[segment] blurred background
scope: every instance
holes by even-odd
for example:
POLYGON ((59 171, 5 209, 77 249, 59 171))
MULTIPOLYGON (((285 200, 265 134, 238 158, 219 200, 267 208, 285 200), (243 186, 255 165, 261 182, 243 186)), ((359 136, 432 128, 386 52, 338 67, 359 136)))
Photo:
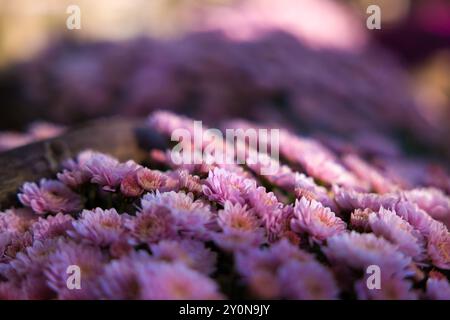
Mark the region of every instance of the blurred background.
POLYGON ((144 116, 156 109, 169 109, 208 121, 212 126, 228 118, 243 118, 287 128, 314 136, 337 149, 355 146, 370 155, 371 151, 393 156, 403 151, 435 158, 448 164, 450 152, 450 1, 444 0, 115 0, 0 0, 0 149, 4 150, 57 134, 66 128, 96 117, 115 115, 144 116), (366 26, 367 8, 371 3, 381 7, 381 30, 368 30, 366 26), (81 8, 81 30, 67 30, 67 7, 74 4, 81 8))

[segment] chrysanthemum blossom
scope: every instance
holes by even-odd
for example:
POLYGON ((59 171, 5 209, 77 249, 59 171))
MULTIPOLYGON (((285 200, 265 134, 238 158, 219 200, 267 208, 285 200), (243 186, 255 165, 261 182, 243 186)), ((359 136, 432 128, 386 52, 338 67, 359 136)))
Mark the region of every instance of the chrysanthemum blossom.
POLYGON ((333 187, 333 191, 335 195, 335 200, 339 207, 344 210, 365 209, 370 209, 373 211, 378 211, 381 207, 388 208, 388 209, 393 208, 400 199, 399 195, 391 193, 384 194, 382 195, 374 193, 366 193, 359 191, 355 189, 347 188, 341 188, 335 185, 333 187))
POLYGON ((261 223, 257 217, 252 209, 248 209, 246 205, 242 205, 238 203, 234 205, 230 202, 226 201, 224 205, 224 209, 219 211, 217 220, 219 225, 222 229, 229 229, 227 228, 248 232, 253 232, 260 228, 261 223))
POLYGON ((430 228, 430 232, 428 237, 427 246, 427 252, 433 264, 439 268, 443 269, 448 270, 450 269, 450 234, 446 227, 441 223, 435 221, 430 228))
POLYGON ((418 205, 421 209, 425 211, 432 217, 437 220, 441 221, 447 225, 447 227, 450 227, 450 198, 444 194, 441 190, 433 188, 420 188, 406 191, 403 193, 408 201, 412 202, 418 205))
POLYGON ((32 245, 28 247, 23 251, 18 253, 15 258, 10 264, 19 275, 26 276, 31 274, 38 275, 42 274, 43 269, 47 266, 48 261, 48 257, 56 251, 58 242, 58 239, 47 239, 42 241, 38 240, 35 240, 32 245))
POLYGON ((17 195, 22 204, 33 209, 33 211, 38 214, 63 212, 65 213, 76 212, 82 209, 82 202, 80 196, 75 193, 61 182, 59 181, 42 179, 39 184, 39 186, 35 183, 25 183, 22 188, 20 193, 17 195))
POLYGON ((214 273, 216 266, 217 254, 206 248, 202 242, 194 240, 184 239, 186 240, 163 240, 156 244, 152 244, 150 247, 153 257, 158 260, 170 263, 182 263, 192 269, 208 275, 214 273))
POLYGON ((311 239, 320 242, 332 236, 345 232, 346 228, 346 223, 336 216, 329 208, 325 207, 320 203, 314 200, 309 200, 303 197, 299 200, 296 200, 294 208, 294 217, 291 221, 291 226, 292 230, 301 233, 305 232, 310 235, 311 239))
POLYGON ((136 173, 136 178, 139 185, 146 191, 154 191, 158 190, 163 187, 165 183, 167 178, 164 174, 159 171, 155 170, 151 170, 147 168, 140 168, 136 173))
POLYGON ((339 290, 332 274, 328 269, 319 263, 314 261, 304 263, 294 260, 282 266, 278 272, 278 276, 281 287, 282 295, 284 298, 301 300, 326 300, 337 299, 339 292, 339 290))
POLYGON ((73 217, 67 214, 58 213, 57 215, 53 216, 48 216, 45 218, 40 218, 32 225, 31 229, 33 236, 34 240, 44 240, 66 235, 67 231, 72 229, 73 217))
POLYGON ((69 236, 76 240, 100 246, 107 246, 117 241, 124 235, 125 229, 124 222, 121 215, 119 215, 115 209, 102 210, 100 207, 93 210, 85 210, 81 213, 80 218, 72 222, 73 228, 74 229, 67 232, 69 236))
POLYGON ((102 153, 95 153, 84 163, 83 167, 89 174, 91 183, 98 184, 106 191, 116 191, 117 188, 126 175, 139 169, 141 167, 131 160, 121 164, 117 159, 102 153))
POLYGON ((146 252, 142 251, 137 252, 134 252, 119 259, 110 261, 109 263, 105 265, 103 272, 99 276, 97 289, 98 295, 101 299, 118 300, 132 300, 141 299, 142 291, 142 285, 138 277, 139 269, 144 266, 155 262, 146 252))
POLYGON ((177 237, 177 232, 174 219, 169 209, 160 205, 150 205, 145 207, 136 213, 136 216, 126 221, 125 224, 130 233, 133 244, 146 243, 152 243, 164 239, 169 239, 177 237))
POLYGON ((203 193, 208 197, 210 201, 216 201, 222 205, 228 200, 233 203, 245 204, 247 194, 249 190, 256 188, 256 184, 254 180, 242 177, 244 176, 220 168, 216 168, 212 171, 210 171, 203 187, 203 193))
POLYGON ((208 237, 209 229, 212 226, 213 218, 212 214, 208 205, 199 200, 194 200, 193 193, 175 192, 162 192, 156 191, 156 193, 149 193, 143 196, 141 203, 143 210, 152 206, 161 206, 167 208, 174 220, 174 225, 180 234, 194 236, 200 238, 208 237))
POLYGON ((328 238, 326 247, 322 249, 330 261, 335 264, 341 264, 355 269, 364 270, 370 265, 376 265, 380 266, 385 274, 391 274, 406 275, 410 273, 409 266, 411 263, 411 258, 406 256, 398 250, 397 246, 390 243, 386 240, 373 234, 360 234, 352 230, 350 233, 345 233, 328 238))
POLYGON ((374 234, 382 237, 397 245, 400 251, 406 255, 412 257, 415 261, 420 261, 424 259, 424 237, 406 221, 400 217, 395 212, 382 208, 377 212, 372 212, 369 216, 369 225, 374 234))
POLYGON ((295 246, 291 244, 285 239, 275 243, 268 249, 250 248, 237 252, 235 260, 236 269, 242 276, 244 281, 248 286, 253 295, 260 298, 269 299, 282 298, 282 287, 278 277, 278 272, 282 266, 292 261, 309 262, 313 260, 311 255, 299 249, 295 246))
POLYGON ((10 232, 14 233, 16 232, 21 233, 27 231, 32 224, 33 224, 36 219, 36 217, 31 209, 27 208, 12 208, 0 213, 0 232, 10 232))
POLYGON ((214 281, 198 272, 191 269, 180 263, 171 264, 165 263, 157 263, 141 267, 139 271, 139 280, 142 285, 142 291, 141 298, 145 300, 213 300, 222 298, 217 285, 214 281))
POLYGON ((351 228, 360 232, 366 232, 370 231, 369 216, 373 211, 369 209, 356 209, 351 213, 350 220, 350 224, 351 228))
POLYGON ((127 197, 137 197, 141 195, 144 191, 144 189, 142 188, 138 182, 135 172, 130 172, 123 178, 120 184, 120 190, 123 195, 127 197))
POLYGON ((72 242, 60 241, 56 250, 48 257, 48 265, 45 273, 49 287, 57 293, 59 299, 94 299, 99 297, 96 295, 97 279, 102 270, 105 258, 100 249, 100 248, 72 242), (67 271, 69 266, 79 266, 81 274, 81 289, 77 290, 72 290, 67 287, 67 271))

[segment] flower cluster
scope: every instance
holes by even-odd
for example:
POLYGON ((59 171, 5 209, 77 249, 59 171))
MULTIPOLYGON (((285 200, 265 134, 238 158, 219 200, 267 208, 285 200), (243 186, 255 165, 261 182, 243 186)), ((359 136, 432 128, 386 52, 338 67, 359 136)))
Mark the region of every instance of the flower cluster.
MULTIPOLYGON (((258 174, 258 164, 246 166, 213 164, 180 168, 169 161, 165 161, 164 150, 153 150, 147 167, 132 161, 122 162, 108 155, 88 150, 63 163, 56 179, 25 183, 18 193, 20 205, 0 213, 0 299, 199 299, 247 298, 280 299, 450 299, 450 234, 447 227, 450 215, 449 197, 444 191, 428 185, 418 185, 408 188, 389 177, 387 169, 359 155, 341 154, 311 138, 301 137, 286 131, 281 142, 282 157, 278 171, 268 177, 258 174), (74 266, 80 269, 80 287, 69 286, 69 268, 74 266), (380 270, 378 289, 371 289, 368 270, 374 266, 380 270), (158 166, 153 166, 156 157, 158 166)), ((169 136, 172 128, 190 126, 189 120, 164 111, 151 116, 149 124, 163 136, 169 136)))

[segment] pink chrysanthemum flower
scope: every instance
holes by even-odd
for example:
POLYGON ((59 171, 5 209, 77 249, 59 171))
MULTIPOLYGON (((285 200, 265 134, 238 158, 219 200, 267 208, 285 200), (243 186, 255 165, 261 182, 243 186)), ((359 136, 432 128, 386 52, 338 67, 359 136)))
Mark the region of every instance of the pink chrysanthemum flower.
POLYGON ((123 178, 120 184, 120 190, 123 195, 127 197, 137 197, 141 195, 144 191, 144 190, 140 185, 138 182, 135 172, 130 172, 123 178))
POLYGON ((67 160, 63 163, 64 170, 57 174, 57 178, 66 185, 72 188, 76 188, 89 181, 91 176, 89 172, 83 167, 87 160, 91 158, 94 153, 93 151, 87 150, 87 151, 80 152, 75 160, 71 159, 67 160))
POLYGON ((44 240, 66 235, 67 231, 73 229, 72 224, 73 220, 72 216, 65 214, 59 213, 54 216, 48 216, 45 218, 39 218, 38 221, 33 224, 31 228, 32 233, 35 240, 44 240))
POLYGON ((395 205, 395 210, 397 214, 407 221, 411 225, 416 229, 420 231, 423 236, 428 237, 430 234, 433 226, 439 225, 443 228, 446 229, 444 224, 435 220, 427 213, 423 210, 418 207, 418 205, 411 202, 402 200, 395 205))
POLYGON ((30 232, 27 231, 23 233, 13 232, 15 233, 9 232, 4 232, 0 233, 0 263, 4 262, 8 262, 16 257, 16 254, 24 250, 24 249, 32 244, 32 236, 30 232))
POLYGON ((212 274, 214 272, 217 258, 217 254, 206 248, 202 242, 193 240, 163 240, 158 243, 150 246, 153 257, 159 260, 170 263, 184 263, 187 267, 208 275, 212 274))
POLYGON ((242 177, 244 176, 220 168, 216 168, 212 171, 210 171, 203 187, 203 193, 208 197, 210 201, 215 201, 223 205, 227 200, 233 203, 245 204, 248 191, 256 188, 256 184, 254 180, 242 177))
POLYGON ((234 205, 231 202, 227 201, 224 204, 224 209, 219 211, 217 220, 219 225, 222 229, 233 229, 248 232, 254 232, 260 228, 261 223, 256 216, 252 209, 248 209, 246 205, 242 205, 238 203, 234 205))
POLYGON ((333 191, 335 195, 335 200, 339 207, 344 210, 365 209, 370 209, 373 211, 378 211, 382 207, 390 209, 394 207, 395 205, 400 199, 398 195, 389 193, 381 195, 373 193, 366 193, 358 191, 354 189, 346 189, 333 186, 333 191))
POLYGON ((23 191, 17 195, 22 204, 32 208, 34 212, 41 214, 48 213, 67 212, 67 213, 80 211, 82 207, 81 198, 62 183, 59 181, 42 179, 39 184, 39 186, 35 183, 25 183, 20 191, 23 191))
POLYGON ((397 276, 385 276, 382 268, 381 273, 380 289, 372 288, 374 289, 369 289, 367 283, 367 277, 355 283, 355 289, 358 299, 363 300, 415 300, 418 298, 416 292, 412 288, 412 283, 409 281, 401 278, 397 276))
POLYGON ((443 269, 448 270, 450 269, 450 234, 446 227, 442 223, 435 221, 430 228, 430 232, 428 237, 427 248, 427 252, 433 264, 439 268, 443 269))
POLYGON ((346 223, 336 216, 329 208, 322 206, 322 204, 314 200, 308 200, 303 196, 300 200, 296 200, 294 208, 294 217, 291 221, 291 229, 299 233, 304 232, 309 234, 313 241, 320 242, 332 236, 345 232, 346 228, 346 223))
POLYGON ((155 170, 151 170, 147 168, 141 168, 136 172, 136 176, 138 184, 146 191, 154 191, 159 190, 165 185, 167 178, 164 174, 159 171, 155 170))
POLYGON ((314 261, 304 263, 297 261, 291 261, 281 267, 278 272, 278 276, 281 286, 282 296, 289 299, 308 300, 327 300, 336 299, 339 293, 339 290, 332 274, 326 267, 314 261))
POLYGON ((425 297, 428 299, 435 300, 450 300, 450 285, 447 279, 443 277, 444 278, 437 278, 431 277, 427 280, 426 285, 426 293, 425 297))
POLYGON ((423 236, 406 221, 397 215, 395 212, 382 208, 377 212, 372 212, 369 216, 369 225, 374 234, 382 237, 397 245, 400 251, 418 261, 423 260, 424 246, 424 241, 423 236))
POLYGON ((325 254, 332 263, 341 264, 357 269, 364 269, 371 265, 378 265, 382 269, 384 273, 403 275, 409 274, 410 270, 408 268, 411 263, 411 258, 406 256, 398 250, 397 246, 390 243, 385 239, 376 237, 374 234, 361 234, 353 231, 349 233, 345 233, 328 238, 327 245, 323 250, 325 254))
POLYGON ((91 182, 100 185, 106 191, 116 191, 116 189, 120 184, 123 178, 128 174, 139 169, 139 166, 135 162, 131 161, 125 163, 121 163, 116 159, 103 153, 93 153, 89 159, 84 163, 83 168, 85 170, 89 173, 91 182))
POLYGON ((141 204, 143 209, 153 206, 159 206, 166 207, 170 212, 174 219, 175 225, 180 234, 193 236, 201 238, 208 237, 209 228, 212 227, 213 217, 208 205, 199 200, 195 200, 192 193, 187 194, 183 192, 162 192, 156 191, 156 193, 147 193, 142 199, 141 204))
POLYGON ((290 218, 290 212, 278 199, 273 192, 267 192, 264 187, 255 188, 249 190, 247 197, 248 202, 253 209, 255 213, 261 220, 270 241, 278 239, 282 236, 284 232, 288 230, 288 226, 290 218))
POLYGON ((373 211, 369 209, 356 209, 351 213, 350 220, 350 224, 351 228, 360 232, 366 232, 370 231, 369 218, 370 213, 374 212, 373 211))
POLYGON ((199 177, 195 175, 191 175, 187 170, 177 170, 168 175, 172 176, 178 182, 177 184, 177 188, 181 190, 186 190, 187 192, 191 192, 197 195, 201 194, 202 192, 202 185, 199 177))
POLYGON ((59 299, 93 299, 98 298, 95 293, 97 290, 97 278, 102 272, 105 259, 100 249, 96 247, 78 244, 72 242, 60 241, 55 252, 50 255, 48 259, 48 266, 45 272, 48 282, 49 287, 57 293, 59 299), (68 276, 67 271, 69 266, 79 266, 81 273, 81 289, 74 290, 70 290, 67 285, 68 276))
POLYGON ((432 217, 437 220, 441 221, 447 225, 447 227, 450 227, 450 198, 444 194, 441 190, 433 188, 421 188, 407 191, 403 193, 406 199, 411 202, 417 204, 419 208, 425 211, 432 217))
POLYGON ((22 233, 28 230, 31 225, 33 224, 36 219, 36 217, 30 209, 26 208, 13 208, 0 213, 0 232, 10 232, 14 233, 15 232, 22 233))
POLYGON ((350 187, 355 187, 359 186, 358 180, 356 178, 353 174, 345 169, 342 165, 338 163, 333 154, 321 144, 311 139, 303 138, 295 136, 287 132, 280 132, 280 140, 285 142, 280 145, 280 150, 281 154, 291 161, 302 165, 308 175, 325 182, 329 184, 335 184, 350 187))
POLYGON ((289 243, 286 239, 277 242, 267 249, 261 249, 253 247, 243 251, 237 252, 235 260, 237 271, 243 276, 244 280, 248 285, 253 294, 258 297, 267 299, 274 298, 280 298, 282 289, 277 276, 280 267, 291 261, 309 262, 313 260, 311 255, 299 249, 295 246, 289 243))
POLYGON ((139 271, 139 278, 142 285, 142 293, 141 298, 147 300, 200 300, 221 299, 222 295, 219 292, 217 284, 211 279, 187 267, 183 264, 178 264, 156 263, 154 264, 141 267, 139 271))
POLYGON ((110 261, 104 268, 104 272, 98 277, 98 294, 102 299, 117 300, 130 300, 141 299, 142 285, 138 276, 138 271, 140 267, 154 263, 154 260, 149 256, 147 252, 141 251, 137 251, 125 256, 120 259, 110 261))
POLYGON ((137 212, 136 216, 126 221, 126 226, 130 233, 134 244, 145 243, 152 243, 164 239, 169 239, 177 237, 177 232, 174 218, 168 208, 158 205, 144 206, 142 210, 137 212))
POLYGON ((121 215, 119 215, 115 209, 104 210, 100 208, 97 208, 93 210, 85 210, 81 213, 80 218, 72 222, 73 230, 67 231, 68 235, 77 240, 100 246, 107 246, 119 240, 125 232, 124 222, 121 215))
POLYGON ((26 276, 31 274, 34 275, 38 275, 42 274, 42 270, 47 266, 49 256, 57 249, 58 239, 48 239, 43 241, 35 240, 32 245, 26 248, 23 252, 19 252, 14 260, 10 263, 13 268, 18 275, 26 276))

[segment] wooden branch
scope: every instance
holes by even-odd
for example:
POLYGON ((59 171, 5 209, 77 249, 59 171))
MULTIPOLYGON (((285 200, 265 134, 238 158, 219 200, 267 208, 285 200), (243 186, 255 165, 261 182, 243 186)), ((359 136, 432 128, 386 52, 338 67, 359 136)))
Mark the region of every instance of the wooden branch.
POLYGON ((109 154, 116 157, 122 161, 132 159, 137 162, 141 162, 148 157, 148 150, 155 148, 163 149, 166 145, 164 139, 152 130, 144 125, 143 121, 134 119, 115 117, 96 120, 79 127, 70 130, 57 137, 37 142, 5 152, 0 154, 0 209, 2 210, 18 202, 15 195, 25 181, 36 181, 41 178, 54 176, 60 168, 60 163, 64 160, 76 156, 80 151, 91 149, 109 154))

